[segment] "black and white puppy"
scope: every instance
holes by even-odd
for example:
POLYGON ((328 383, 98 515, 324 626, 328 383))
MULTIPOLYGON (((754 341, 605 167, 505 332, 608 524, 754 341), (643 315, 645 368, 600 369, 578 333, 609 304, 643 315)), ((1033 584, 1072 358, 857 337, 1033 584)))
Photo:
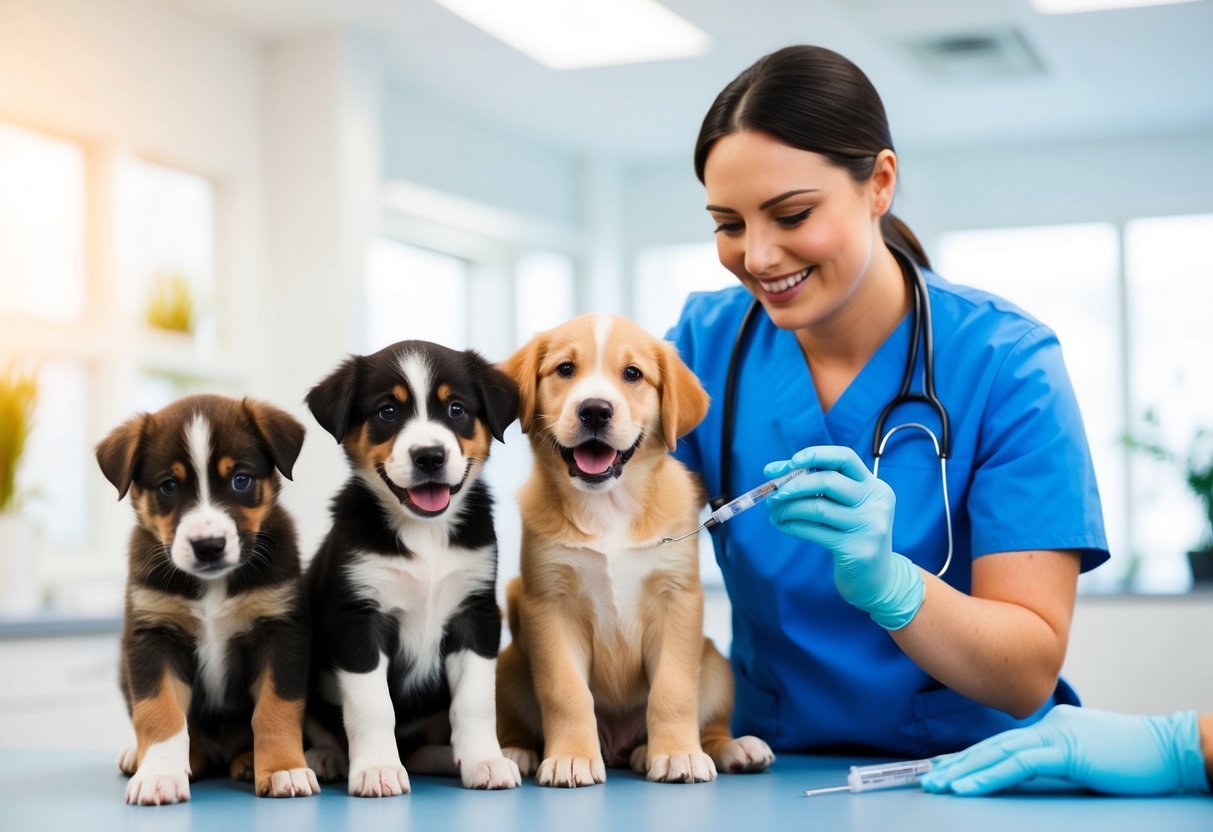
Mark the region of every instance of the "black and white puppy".
POLYGON ((112 431, 95 449, 100 468, 122 498, 129 492, 138 522, 131 535, 121 660, 121 687, 130 711, 137 745, 119 755, 119 769, 132 776, 125 794, 128 804, 175 803, 189 799, 189 779, 215 769, 254 782, 258 796, 307 796, 319 791, 314 773, 306 767, 302 737, 309 643, 299 597, 300 561, 293 520, 276 501, 281 487, 278 471, 289 478, 304 438, 304 427, 284 411, 264 402, 200 394, 183 398, 155 413, 138 414, 112 431))
POLYGON ((403 758, 415 772, 458 774, 467 788, 508 789, 521 783, 516 764, 503 756, 496 736, 495 671, 502 622, 495 595, 497 553, 490 495, 480 476, 494 438, 500 441, 518 411, 517 385, 475 351, 460 352, 424 341, 404 341, 367 356, 352 356, 307 394, 307 403, 318 422, 342 444, 351 464, 351 477, 332 502, 332 528, 306 571, 305 584, 313 626, 313 689, 309 704, 309 756, 322 779, 337 779, 347 772, 349 793, 362 796, 390 796, 411 790, 403 758))

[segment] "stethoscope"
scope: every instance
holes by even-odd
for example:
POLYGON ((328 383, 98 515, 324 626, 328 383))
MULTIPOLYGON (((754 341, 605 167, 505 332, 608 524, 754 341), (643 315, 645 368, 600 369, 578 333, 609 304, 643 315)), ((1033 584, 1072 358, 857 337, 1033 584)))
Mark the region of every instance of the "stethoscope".
MULTIPOLYGON (((935 393, 933 356, 933 332, 926 280, 916 261, 897 246, 888 244, 912 291, 912 334, 900 386, 897 392, 886 404, 878 416, 873 434, 873 475, 878 477, 881 458, 890 439, 898 432, 912 428, 926 433, 933 443, 940 467, 947 536, 947 557, 937 576, 942 576, 949 567, 953 551, 953 539, 946 461, 951 451, 949 419, 946 409, 935 393), (936 412, 940 421, 940 437, 923 423, 911 422, 896 425, 885 432, 885 425, 890 414, 900 406, 915 402, 926 404, 936 412), (923 376, 922 393, 910 389, 917 361, 920 339, 923 347, 923 376)), ((721 443, 721 494, 732 495, 731 482, 732 471, 731 450, 733 437, 737 375, 748 332, 760 306, 759 300, 754 299, 746 310, 734 341, 726 375, 721 443)), ((720 495, 709 502, 713 510, 719 509, 732 498, 720 495)))

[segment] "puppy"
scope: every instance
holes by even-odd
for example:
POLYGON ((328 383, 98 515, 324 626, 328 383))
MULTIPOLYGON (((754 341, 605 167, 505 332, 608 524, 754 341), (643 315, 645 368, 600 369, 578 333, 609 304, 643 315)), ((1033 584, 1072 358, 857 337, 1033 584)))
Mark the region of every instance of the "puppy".
POLYGON ((498 724, 504 750, 528 775, 537 769, 539 785, 578 786, 604 782, 606 765, 628 765, 655 781, 709 781, 722 771, 762 771, 774 758, 765 742, 751 736, 733 740, 728 727, 733 698, 731 668, 702 632, 703 600, 695 539, 662 545, 661 540, 695 527, 702 498, 688 471, 666 452, 707 413, 708 396, 672 347, 619 316, 585 315, 535 337, 502 365, 520 387, 520 420, 534 451, 534 471, 519 493, 523 530, 520 577, 509 586, 509 617, 514 640, 499 657, 498 724))
POLYGON ((125 802, 146 805, 189 800, 189 776, 221 764, 235 778, 253 780, 258 796, 307 796, 319 791, 314 773, 306 766, 301 735, 306 690, 308 641, 298 603, 299 554, 293 520, 275 501, 281 485, 276 469, 289 479, 303 441, 305 428, 286 413, 264 402, 203 395, 186 397, 153 414, 139 414, 115 429, 95 449, 100 469, 123 498, 129 491, 138 522, 130 540, 121 655, 121 686, 132 719, 137 745, 119 755, 119 768, 131 776, 125 802))
POLYGON ((314 627, 314 692, 308 729, 314 745, 308 753, 325 780, 348 774, 349 793, 362 796, 392 796, 411 790, 403 758, 415 772, 458 774, 467 788, 508 789, 521 783, 517 765, 503 756, 496 735, 494 701, 496 656, 500 641, 501 615, 496 603, 496 548, 491 497, 479 478, 495 437, 499 442, 518 409, 516 385, 479 355, 420 341, 403 341, 368 356, 352 357, 310 391, 306 400, 317 421, 343 445, 353 472, 332 503, 332 528, 308 569, 305 581, 314 627))

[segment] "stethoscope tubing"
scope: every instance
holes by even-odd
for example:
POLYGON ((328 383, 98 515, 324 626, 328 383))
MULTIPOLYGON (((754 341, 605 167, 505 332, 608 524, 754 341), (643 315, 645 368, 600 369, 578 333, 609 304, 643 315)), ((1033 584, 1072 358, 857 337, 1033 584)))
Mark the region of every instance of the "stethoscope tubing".
MULTIPOLYGON (((886 243, 898 262, 912 292, 912 335, 905 366, 897 393, 882 407, 873 432, 873 475, 878 476, 880 460, 889 439, 901 429, 913 427, 926 432, 932 440, 940 463, 948 546, 946 558, 938 576, 942 576, 949 567, 953 552, 953 537, 947 481, 946 461, 951 451, 950 423, 947 411, 935 391, 933 329, 926 281, 921 269, 911 256, 897 246, 886 243), (905 423, 884 431, 886 419, 895 409, 910 402, 920 402, 932 408, 940 419, 940 437, 922 423, 905 423), (921 340, 923 351, 923 372, 922 393, 911 390, 921 340)), ((732 348, 726 374, 722 423, 720 466, 720 496, 710 500, 711 509, 716 510, 730 501, 732 471, 731 452, 736 404, 736 383, 747 334, 761 304, 755 297, 748 307, 739 326, 732 348)))

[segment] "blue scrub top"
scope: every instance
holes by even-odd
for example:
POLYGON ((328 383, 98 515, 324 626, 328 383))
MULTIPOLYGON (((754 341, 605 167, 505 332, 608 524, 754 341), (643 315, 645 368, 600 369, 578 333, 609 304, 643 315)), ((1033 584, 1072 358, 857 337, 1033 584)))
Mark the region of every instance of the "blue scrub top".
MULTIPOLYGON (((960 749, 1003 730, 1033 723, 1055 704, 1078 702, 1064 680, 1039 712, 1021 721, 943 687, 912 662, 881 627, 842 599, 834 586, 832 558, 823 548, 777 531, 762 505, 711 531, 733 610, 732 662, 736 679, 735 733, 757 735, 782 750, 864 749, 904 757, 921 757, 960 749)), ((933 321, 936 391, 949 414, 953 445, 947 467, 954 536, 954 559, 943 579, 968 594, 972 559, 989 553, 1042 549, 1080 549, 1084 572, 1108 559, 1099 497, 1084 429, 1055 333, 1022 311, 994 295, 949 283, 925 269, 933 321)), ((763 310, 757 310, 746 340, 737 378, 730 498, 765 481, 763 466, 811 445, 850 445, 872 470, 872 437, 879 412, 900 386, 911 335, 909 314, 827 412, 822 413, 808 365, 793 332, 777 329, 763 310)), ((669 337, 714 402, 702 424, 679 442, 676 457, 702 477, 711 497, 721 496, 720 455, 725 382, 731 349, 751 295, 741 287, 691 295, 669 337)), ((897 432, 885 449, 879 472, 897 496, 892 546, 924 568, 937 573, 947 553, 939 462, 930 439, 919 430, 897 432)), ((915 403, 895 409, 885 427, 920 421, 939 434, 938 417, 927 407, 915 403)), ((921 390, 921 353, 911 389, 921 390)))

